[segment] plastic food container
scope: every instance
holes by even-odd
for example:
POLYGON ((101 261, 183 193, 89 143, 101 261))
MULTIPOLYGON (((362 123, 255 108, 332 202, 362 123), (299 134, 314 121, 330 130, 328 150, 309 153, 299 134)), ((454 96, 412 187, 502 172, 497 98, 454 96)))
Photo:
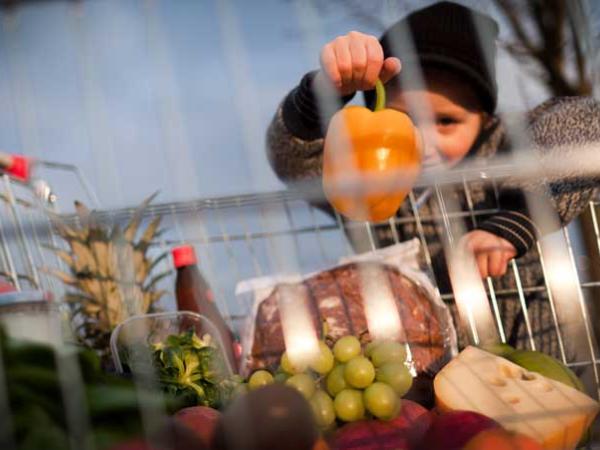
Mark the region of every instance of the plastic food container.
POLYGON ((172 312, 156 313, 133 316, 125 320, 114 329, 111 335, 110 344, 115 370, 119 373, 124 373, 129 365, 130 356, 140 349, 147 349, 152 345, 165 341, 169 335, 178 334, 192 329, 200 337, 208 333, 220 352, 229 375, 233 373, 223 351, 223 345, 219 338, 217 330, 213 323, 206 317, 193 312, 184 311, 180 312, 172 312))
POLYGON ((8 335, 16 339, 22 339, 56 345, 62 344, 62 326, 60 310, 57 304, 51 301, 43 291, 35 290, 31 291, 17 291, 0 294, 0 323, 8 335))

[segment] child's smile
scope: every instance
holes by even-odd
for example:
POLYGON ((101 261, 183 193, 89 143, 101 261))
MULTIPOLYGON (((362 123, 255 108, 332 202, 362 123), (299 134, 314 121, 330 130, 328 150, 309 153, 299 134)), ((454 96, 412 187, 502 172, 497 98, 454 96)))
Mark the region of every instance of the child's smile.
POLYGON ((402 90, 398 88, 390 90, 389 96, 388 107, 408 113, 421 132, 424 140, 423 167, 428 168, 442 164, 449 167, 454 166, 464 158, 475 142, 482 128, 486 115, 482 110, 476 96, 473 92, 472 88, 449 73, 435 70, 427 73, 426 89, 409 88, 402 90))

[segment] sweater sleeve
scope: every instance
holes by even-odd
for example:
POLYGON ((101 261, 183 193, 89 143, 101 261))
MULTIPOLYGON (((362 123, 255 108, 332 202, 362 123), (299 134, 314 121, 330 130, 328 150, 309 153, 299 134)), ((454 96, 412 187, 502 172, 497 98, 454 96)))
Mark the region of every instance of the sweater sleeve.
MULTIPOLYGON (((502 187, 499 194, 500 212, 481 224, 478 228, 491 232, 511 242, 517 250, 519 256, 525 254, 540 235, 555 231, 549 223, 536 224, 532 219, 527 206, 527 201, 534 201, 550 207, 554 210, 561 225, 566 225, 583 211, 596 194, 599 186, 600 179, 580 176, 576 173, 566 173, 559 178, 550 178, 525 182, 507 181, 502 187)), ((588 145, 600 145, 600 103, 590 98, 574 97, 551 99, 530 112, 528 132, 531 144, 542 165, 547 158, 577 158, 577 149, 588 145)))
MULTIPOLYGON (((313 88, 313 82, 316 72, 310 72, 304 76, 299 85, 288 94, 279 107, 268 128, 266 139, 268 159, 276 175, 285 182, 295 182, 320 177, 321 173, 324 131, 327 126, 330 117, 322 111, 316 94, 313 88)), ((338 109, 353 98, 353 94, 345 97, 333 99, 338 109)))
MULTIPOLYGON (((536 152, 538 153, 542 164, 546 158, 560 158, 578 161, 582 158, 577 154, 578 149, 592 146, 600 146, 600 103, 592 98, 584 97, 563 97, 550 100, 533 111, 530 128, 536 152)), ((531 183, 525 187, 532 191, 545 194, 549 199, 557 212, 561 225, 566 225, 583 211, 588 204, 595 196, 600 185, 600 177, 585 177, 575 172, 562 174, 561 178, 548 178, 542 186, 531 183)))

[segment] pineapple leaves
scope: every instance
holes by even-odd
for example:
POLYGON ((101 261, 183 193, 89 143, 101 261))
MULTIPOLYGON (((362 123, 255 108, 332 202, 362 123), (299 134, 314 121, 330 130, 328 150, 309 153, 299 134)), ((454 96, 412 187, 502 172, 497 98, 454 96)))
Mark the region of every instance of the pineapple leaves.
POLYGON ((152 242, 157 235, 162 217, 158 216, 153 218, 147 227, 139 241, 135 247, 140 250, 145 252, 152 242))
POLYGON ((172 275, 172 271, 165 271, 153 277, 144 288, 143 290, 146 291, 151 291, 155 287, 157 283, 168 276, 172 275))
POLYGON ((77 286, 78 282, 76 278, 64 272, 54 268, 46 267, 42 267, 42 271, 51 275, 57 278, 67 285, 72 286, 77 286))
POLYGON ((75 201, 74 203, 76 211, 78 217, 82 227, 90 227, 91 223, 90 225, 91 214, 88 208, 82 203, 78 201, 75 201))
POLYGON ((159 192, 157 191, 145 199, 139 206, 134 213, 129 223, 125 229, 124 234, 125 239, 130 242, 134 242, 133 241, 137 232, 143 216, 144 211, 153 199, 157 196, 159 192))
POLYGON ((168 257, 169 253, 170 252, 166 251, 162 253, 151 262, 148 268, 148 272, 152 272, 152 271, 160 262, 164 260, 168 257))
POLYGON ((73 257, 65 250, 55 247, 49 245, 41 244, 42 247, 52 252, 72 270, 75 268, 73 257))
POLYGON ((75 333, 81 342, 101 352, 108 352, 107 345, 112 330, 121 322, 133 314, 143 314, 153 310, 153 305, 167 292, 157 289, 158 283, 172 272, 168 271, 153 275, 159 264, 167 258, 168 252, 160 253, 154 258, 146 253, 160 234, 161 216, 153 217, 142 230, 145 210, 158 193, 154 193, 142 202, 124 228, 118 223, 109 225, 99 219, 103 216, 89 210, 82 202, 75 202, 76 222, 66 222, 62 216, 51 214, 51 221, 57 233, 68 246, 68 250, 51 246, 45 247, 66 264, 65 271, 52 268, 42 268, 45 272, 57 278, 70 288, 65 295, 65 299, 70 308, 75 333), (136 242, 138 231, 141 235, 136 242))

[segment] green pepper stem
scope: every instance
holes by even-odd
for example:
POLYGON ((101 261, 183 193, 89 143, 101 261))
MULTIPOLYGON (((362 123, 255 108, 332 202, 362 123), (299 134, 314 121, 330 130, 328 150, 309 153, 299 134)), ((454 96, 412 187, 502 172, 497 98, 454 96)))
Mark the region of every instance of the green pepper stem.
POLYGON ((378 111, 384 109, 386 101, 386 96, 385 89, 380 79, 377 79, 375 87, 376 91, 376 101, 374 109, 374 111, 378 111))

